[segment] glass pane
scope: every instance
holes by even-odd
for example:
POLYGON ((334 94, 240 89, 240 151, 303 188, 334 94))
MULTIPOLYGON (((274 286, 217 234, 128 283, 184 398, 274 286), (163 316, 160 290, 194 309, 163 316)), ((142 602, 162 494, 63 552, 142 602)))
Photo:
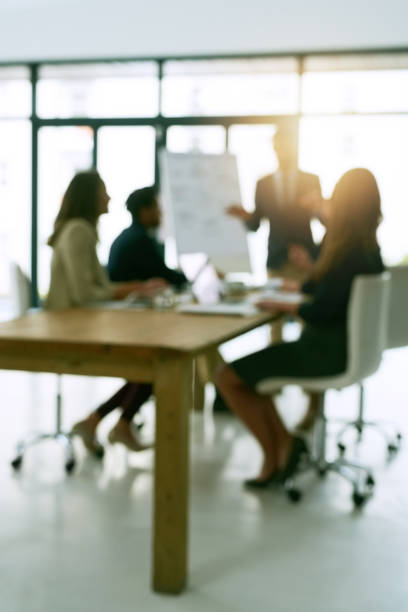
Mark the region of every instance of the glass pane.
POLYGON ((167 134, 167 149, 172 152, 181 153, 192 151, 210 154, 216 154, 225 152, 225 128, 221 126, 206 126, 202 127, 190 126, 173 126, 168 129, 167 134))
POLYGON ((111 200, 109 204, 109 213, 101 217, 99 224, 99 231, 100 241, 98 249, 100 258, 103 263, 107 262, 110 246, 116 237, 130 222, 130 216, 125 207, 125 202, 130 192, 136 189, 154 184, 155 174, 155 130, 151 127, 107 127, 99 130, 98 135, 98 169, 106 184, 111 200))
POLYGON ((0 121, 0 266, 0 296, 9 295, 9 270, 11 261, 18 263, 26 273, 30 275, 31 229, 31 129, 28 121, 0 121))
POLYGON ((163 114, 167 116, 235 115, 268 114, 288 114, 297 112, 298 96, 298 77, 296 73, 297 64, 294 58, 283 58, 279 60, 227 60, 166 62, 162 87, 163 99, 163 114))
POLYGON ((117 63, 51 66, 45 66, 40 70, 38 88, 38 114, 42 117, 121 117, 154 116, 158 114, 158 92, 157 65, 152 62, 131 62, 127 63, 117 63))
POLYGON ((306 73, 302 79, 302 111, 306 113, 319 113, 404 111, 408 111, 408 70, 385 70, 377 71, 324 72, 306 73))
POLYGON ((408 53, 396 53, 391 52, 387 53, 351 54, 342 54, 310 56, 306 57, 304 61, 303 68, 305 72, 321 71, 325 72, 340 71, 349 71, 356 70, 360 71, 373 70, 383 70, 408 69, 408 53))
POLYGON ((406 181, 406 161, 408 157, 408 117, 385 117, 377 116, 359 117, 306 118, 301 121, 300 144, 300 160, 302 168, 320 175, 323 192, 326 197, 330 196, 335 183, 346 170, 355 167, 366 167, 373 172, 378 182, 382 199, 383 221, 378 232, 384 258, 389 265, 399 263, 408 253, 408 244, 405 231, 408 226, 408 187, 406 181))
POLYGON ((92 164, 93 140, 93 130, 86 126, 74 127, 46 127, 41 129, 39 133, 39 158, 38 241, 39 245, 38 254, 38 277, 39 293, 42 298, 48 290, 51 257, 52 251, 46 244, 52 231, 54 222, 60 206, 62 197, 70 181, 76 172, 90 168, 92 164))
MULTIPOLYGON (((243 206, 248 210, 253 210, 255 203, 254 199, 256 183, 261 177, 276 170, 278 163, 273 148, 272 139, 276 127, 272 125, 237 125, 231 127, 229 131, 229 151, 237 156, 238 168, 243 206)), ((268 228, 265 222, 256 233, 248 232, 251 262, 254 273, 259 279, 263 278, 266 272, 265 266, 267 250, 267 240, 268 228)))
POLYGON ((16 118, 23 117, 29 117, 31 113, 31 84, 29 78, 29 72, 27 68, 23 67, 2 67, 0 70, 0 118, 12 117, 16 118))

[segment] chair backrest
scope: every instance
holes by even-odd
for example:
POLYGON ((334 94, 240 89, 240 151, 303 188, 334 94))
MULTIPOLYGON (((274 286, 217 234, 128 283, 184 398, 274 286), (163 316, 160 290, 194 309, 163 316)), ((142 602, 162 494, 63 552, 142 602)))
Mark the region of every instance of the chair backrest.
POLYGON ((31 281, 18 264, 13 261, 10 265, 10 274, 11 296, 13 316, 18 317, 24 315, 29 310, 31 303, 31 281))
POLYGON ((375 372, 380 364, 383 352, 387 344, 387 333, 389 300, 391 285, 391 278, 388 272, 376 275, 360 275, 355 278, 352 285, 348 313, 348 353, 347 376, 356 381, 361 380, 375 372))
POLYGON ((389 271, 391 275, 391 287, 389 311, 388 328, 387 348, 395 348, 408 345, 408 265, 390 267, 389 271))

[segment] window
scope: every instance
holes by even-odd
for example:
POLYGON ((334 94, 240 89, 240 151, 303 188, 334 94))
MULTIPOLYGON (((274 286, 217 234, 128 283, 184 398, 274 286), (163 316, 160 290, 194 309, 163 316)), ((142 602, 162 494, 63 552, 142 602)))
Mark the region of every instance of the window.
POLYGON ((380 227, 378 235, 384 258, 387 264, 398 264, 408 253, 406 230, 408 223, 408 188, 406 184, 406 161, 408 157, 408 116, 359 116, 355 117, 340 117, 306 118, 301 121, 300 150, 300 163, 303 169, 317 173, 320 177, 324 194, 328 198, 337 180, 345 171, 354 167, 365 167, 372 171, 377 180, 382 200, 383 221, 380 227))
POLYGON ((101 128, 98 133, 98 169, 107 186, 107 190, 111 198, 109 205, 109 213, 100 217, 99 228, 100 241, 98 249, 100 258, 103 263, 107 262, 110 246, 116 237, 130 222, 130 217, 125 207, 125 202, 130 192, 138 188, 153 185, 155 178, 155 130, 151 127, 109 127, 101 128))
POLYGON ((158 92, 157 65, 152 62, 130 62, 128 63, 119 63, 43 66, 39 72, 38 95, 38 113, 40 117, 49 118, 56 117, 60 118, 71 117, 126 117, 155 116, 158 112, 158 92))
POLYGON ((9 270, 11 261, 18 263, 26 273, 30 273, 31 217, 30 211, 31 178, 30 154, 31 150, 31 135, 29 121, 13 120, 4 121, 0 120, 0 263, 0 295, 9 295, 9 270))
MULTIPOLYGON (((277 167, 277 162, 272 143, 272 138, 276 128, 273 124, 267 125, 235 125, 230 127, 229 134, 229 151, 237 156, 242 202, 243 206, 248 210, 253 210, 255 203, 255 192, 256 182, 263 176, 274 171, 277 167)), ((267 251, 267 238, 268 230, 267 223, 263 223, 257 233, 248 232, 248 242, 252 268, 255 274, 261 279, 265 274, 265 266, 267 251)))
POLYGON ((26 67, 0 67, 0 118, 28 118, 31 113, 31 87, 29 71, 26 67))
POLYGON ((76 172, 89 169, 92 164, 93 140, 93 130, 87 126, 71 126, 69 127, 43 127, 39 133, 39 178, 38 211, 38 282, 40 295, 44 296, 48 290, 52 250, 47 245, 47 241, 52 232, 54 222, 60 206, 63 195, 70 181, 76 172))
POLYGON ((249 60, 173 61, 165 63, 163 83, 163 112, 164 116, 249 115, 289 114, 297 112, 298 98, 298 77, 296 73, 297 65, 295 58, 284 58, 277 60, 261 59, 249 60))
POLYGON ((355 56, 345 57, 341 56, 328 58, 323 57, 311 58, 305 61, 305 73, 302 78, 302 112, 307 113, 377 112, 391 112, 408 111, 408 55, 392 56, 355 56))
POLYGON ((193 151, 204 153, 214 153, 219 154, 225 152, 225 129, 221 126, 171 126, 167 132, 167 150, 177 153, 183 153, 193 151))

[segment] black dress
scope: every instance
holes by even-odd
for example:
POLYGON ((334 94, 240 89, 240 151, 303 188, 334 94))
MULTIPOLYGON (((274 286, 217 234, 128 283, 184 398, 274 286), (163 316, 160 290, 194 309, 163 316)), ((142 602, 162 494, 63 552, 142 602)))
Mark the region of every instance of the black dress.
POLYGON ((311 300, 301 305, 298 313, 306 324, 298 341, 275 344, 235 361, 230 364, 240 378, 253 388, 264 379, 276 377, 293 378, 295 383, 299 377, 316 377, 337 375, 345 371, 347 362, 347 331, 346 327, 347 311, 352 282, 355 276, 362 274, 377 274, 383 271, 384 267, 379 250, 368 254, 360 248, 354 248, 335 265, 318 283, 306 282, 301 290, 311 296, 311 300))

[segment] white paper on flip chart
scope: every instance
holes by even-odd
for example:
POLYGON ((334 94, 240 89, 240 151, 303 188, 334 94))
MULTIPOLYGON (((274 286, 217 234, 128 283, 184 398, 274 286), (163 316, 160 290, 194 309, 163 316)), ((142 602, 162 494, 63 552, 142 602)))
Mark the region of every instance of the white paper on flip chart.
POLYGON ((162 151, 160 159, 163 207, 165 211, 165 230, 167 235, 174 238, 178 255, 187 253, 202 252, 206 253, 217 268, 226 272, 250 271, 250 264, 246 231, 241 221, 226 214, 225 209, 228 205, 241 202, 241 198, 236 158, 230 154, 174 153, 162 151))

